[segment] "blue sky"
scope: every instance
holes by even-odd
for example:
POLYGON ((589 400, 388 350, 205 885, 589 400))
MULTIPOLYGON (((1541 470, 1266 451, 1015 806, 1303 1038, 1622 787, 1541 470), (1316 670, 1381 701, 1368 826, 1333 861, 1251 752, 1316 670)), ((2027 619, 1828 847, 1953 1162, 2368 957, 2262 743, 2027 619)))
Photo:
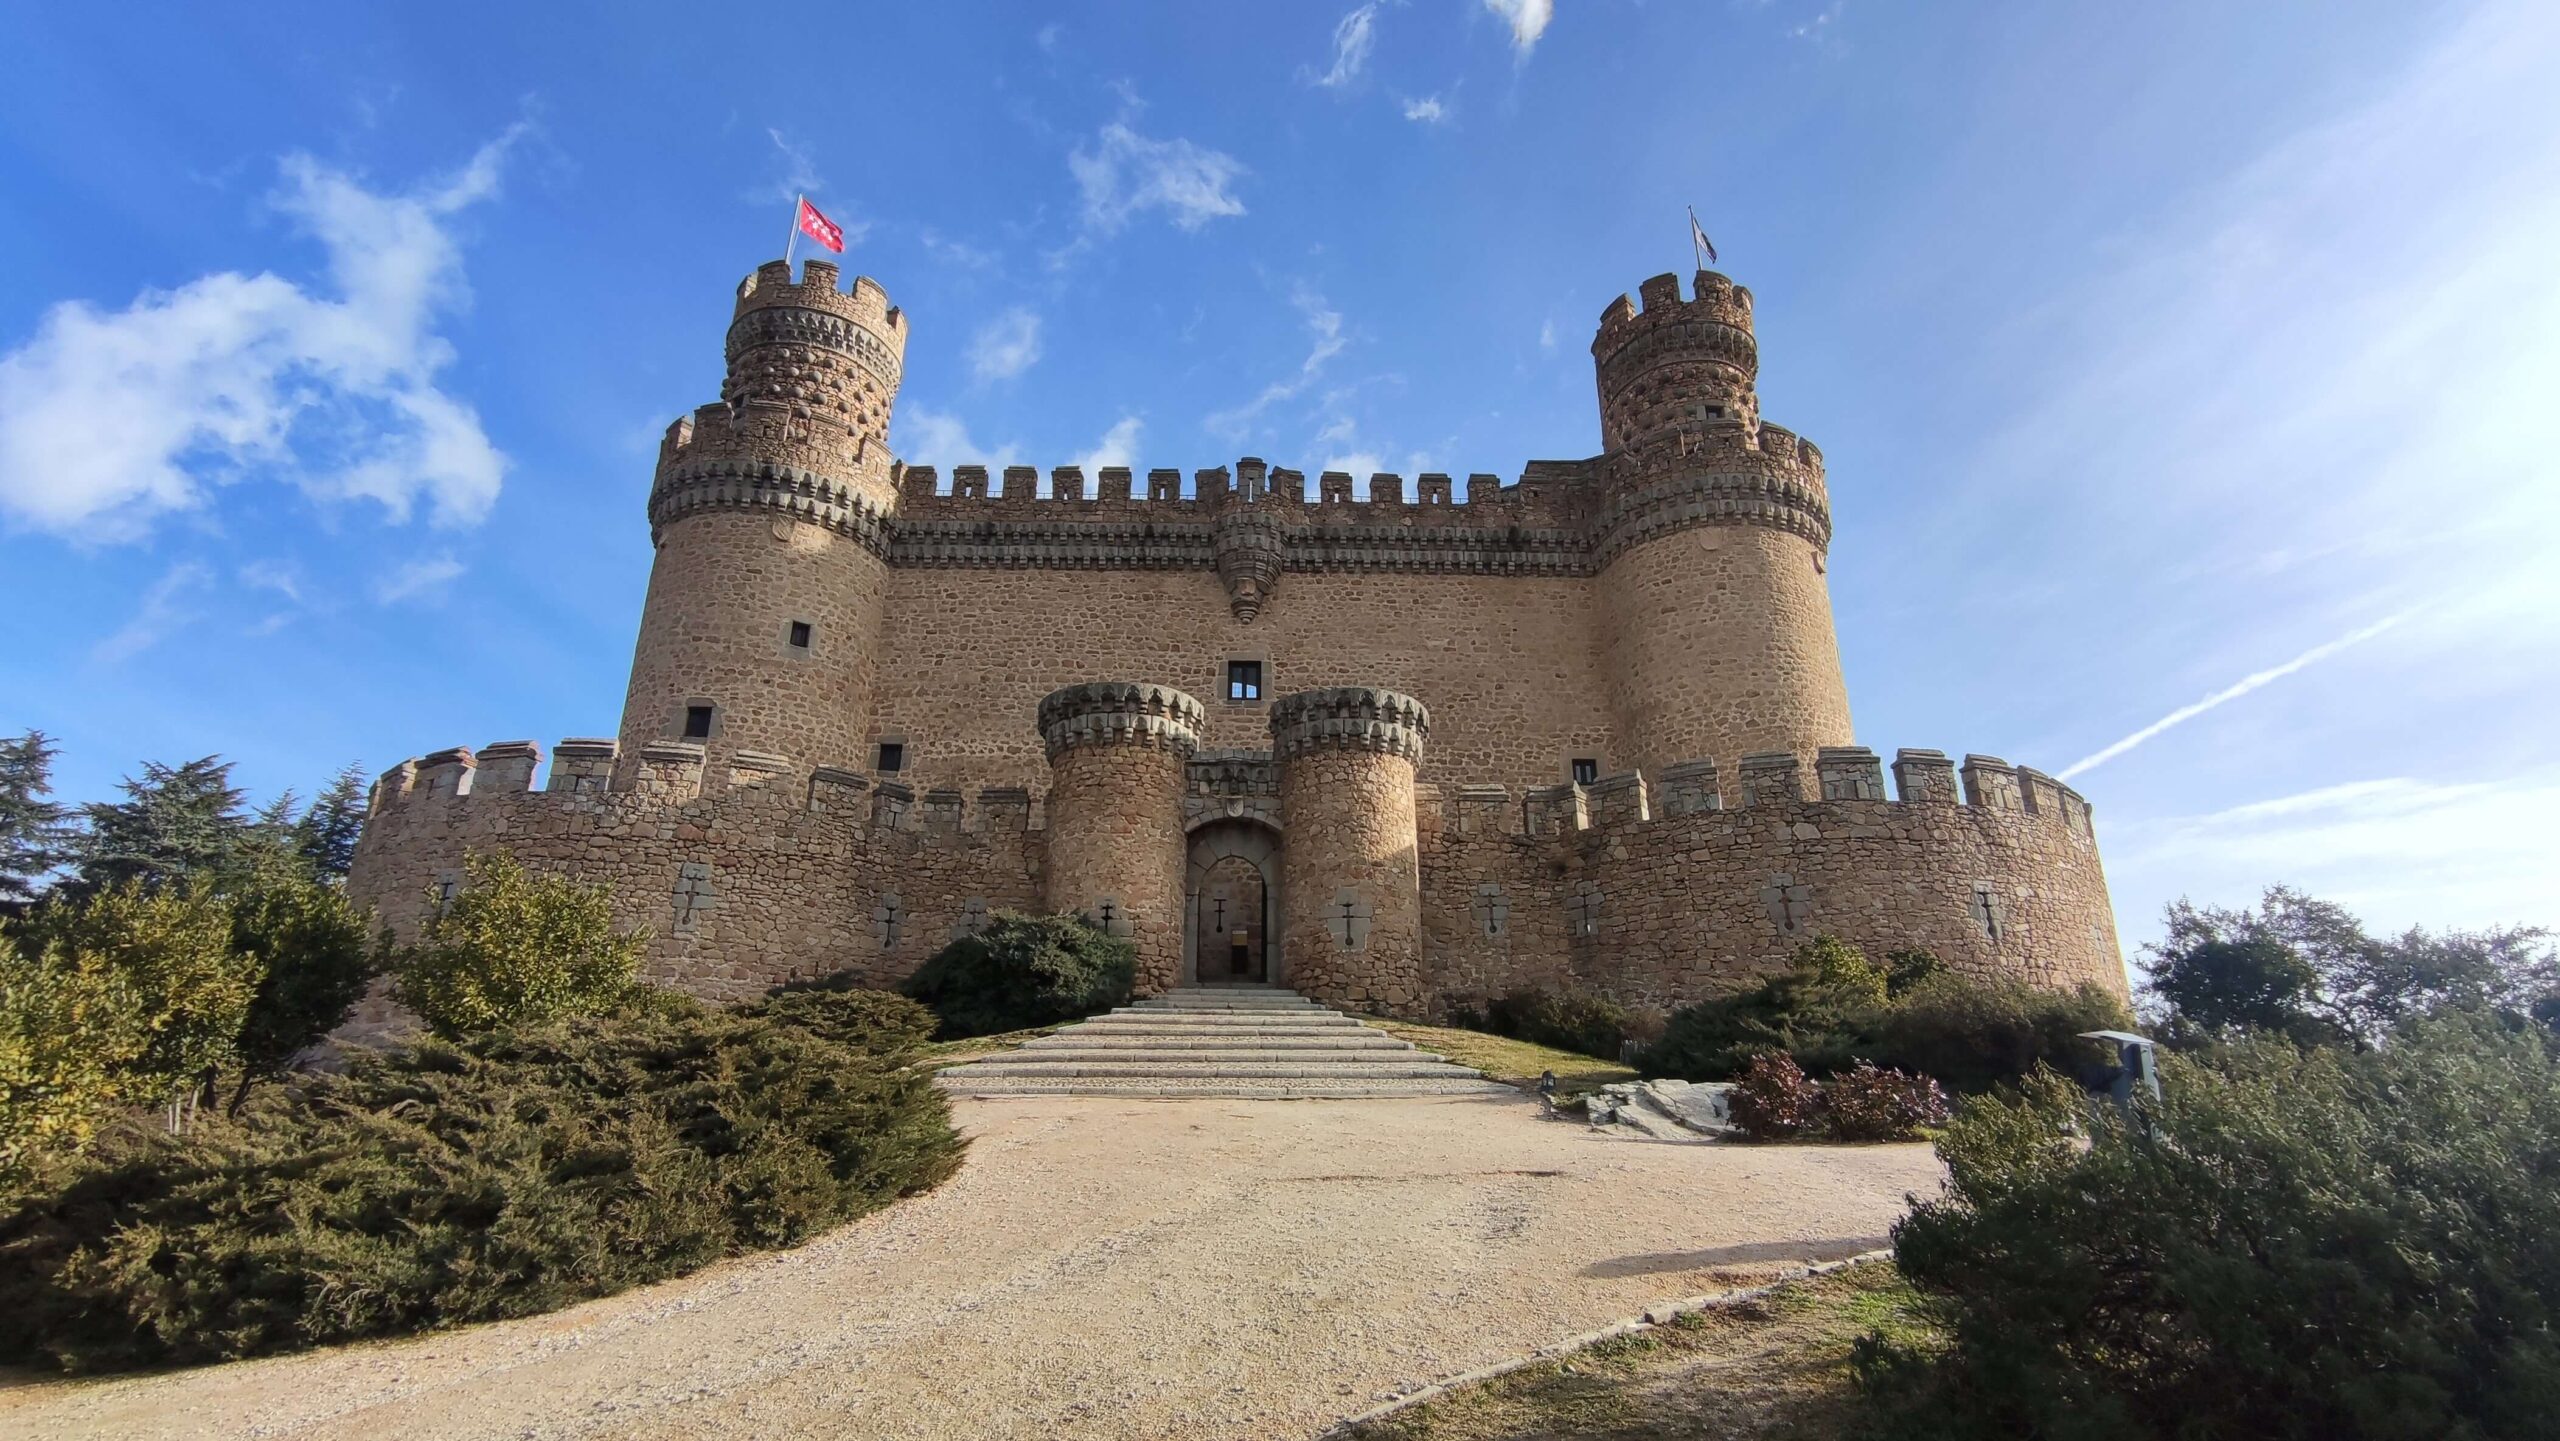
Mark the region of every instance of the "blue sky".
POLYGON ((612 732, 649 559, 642 509, 657 434, 715 391, 730 287, 782 243, 794 190, 812 192, 913 322, 893 444, 911 460, 1212 466, 1246 453, 1313 470, 1499 471, 1597 449, 1588 337, 1608 299, 1688 260, 1688 204, 1759 299, 1764 413, 1825 448, 1838 530, 1830 571, 1860 741, 1990 752, 2071 776, 2093 800, 2127 939, 2149 939, 2169 898, 2237 902, 2280 880, 2346 901, 2381 925, 2560 920, 2560 264, 2560 10, 2538 1, 2089 5, 1411 0, 1367 5, 1083 7, 17 6, 0 19, 0 196, 0 732, 54 732, 66 796, 100 797, 140 761, 225 753, 259 796, 449 744, 612 732))

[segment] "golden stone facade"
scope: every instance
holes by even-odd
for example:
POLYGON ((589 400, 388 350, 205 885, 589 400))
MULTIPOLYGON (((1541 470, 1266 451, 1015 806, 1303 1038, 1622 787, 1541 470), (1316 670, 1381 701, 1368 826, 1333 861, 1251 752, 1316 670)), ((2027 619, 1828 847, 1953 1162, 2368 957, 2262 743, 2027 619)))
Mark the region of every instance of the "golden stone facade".
POLYGON ((618 738, 562 742, 542 790, 529 742, 435 753, 384 776, 349 885, 405 930, 474 848, 610 883, 628 920, 652 929, 652 974, 707 995, 740 996, 787 978, 847 969, 886 984, 998 908, 1076 910, 1138 942, 1144 989, 1239 977, 1275 981, 1332 1003, 1413 1016, 1525 985, 1573 986, 1658 1005, 1734 988, 1825 930, 1876 949, 1922 944, 1972 972, 2125 985, 2086 802, 2056 780, 1982 756, 1957 765, 1935 751, 1901 751, 1889 800, 1879 758, 1853 743, 1824 574, 1831 520, 1820 452, 1760 417, 1751 295, 1718 274, 1658 277, 1606 309, 1593 346, 1605 450, 1585 460, 1530 462, 1516 480, 1438 475, 1307 478, 1252 458, 1200 472, 956 467, 907 465, 886 447, 908 325, 875 282, 769 263, 739 287, 720 400, 670 427, 647 511, 657 551, 618 738))

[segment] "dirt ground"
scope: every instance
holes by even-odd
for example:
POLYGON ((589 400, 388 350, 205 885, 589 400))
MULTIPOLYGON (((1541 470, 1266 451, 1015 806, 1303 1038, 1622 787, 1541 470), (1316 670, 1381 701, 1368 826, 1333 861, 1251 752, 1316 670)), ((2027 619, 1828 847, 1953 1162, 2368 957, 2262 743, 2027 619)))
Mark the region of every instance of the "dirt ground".
POLYGON ((939 1189, 795 1250, 724 1263, 693 1276, 540 1317, 419 1338, 158 1375, 0 1388, 0 1437, 517 1438, 1260 1438, 1306 1436, 1409 1390, 1635 1314, 1653 1302, 1747 1284, 1791 1260, 1839 1257, 1878 1246, 1911 1191, 1935 1190, 1939 1169, 1926 1146, 1766 1147, 1679 1145, 1612 1139, 1543 1115, 1533 1099, 1454 1097, 1397 1101, 1267 1102, 1052 1099, 959 1102, 955 1115, 975 1142, 963 1172, 939 1189))

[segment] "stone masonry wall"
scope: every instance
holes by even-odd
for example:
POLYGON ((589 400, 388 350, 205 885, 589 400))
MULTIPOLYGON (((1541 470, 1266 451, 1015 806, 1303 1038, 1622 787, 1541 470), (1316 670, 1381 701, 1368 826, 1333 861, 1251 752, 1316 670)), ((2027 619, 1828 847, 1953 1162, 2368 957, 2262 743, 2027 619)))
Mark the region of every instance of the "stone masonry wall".
POLYGON ((1649 769, 1688 758, 1711 758, 1730 775, 1745 753, 1785 750, 1809 765, 1819 747, 1848 744, 1853 733, 1820 550, 1800 535, 1752 526, 1702 526, 1659 536, 1618 555, 1598 580, 1606 648, 1606 688, 1623 753, 1617 769, 1649 769))
POLYGON ((887 656, 876 691, 874 738, 904 738, 911 769, 959 784, 1040 784, 1046 775, 1032 713, 1047 690, 1096 675, 1122 675, 1177 687, 1203 698, 1207 714, 1202 744, 1209 749, 1260 750, 1268 744, 1268 699, 1286 691, 1341 685, 1382 685, 1416 696, 1438 717, 1427 770, 1525 785, 1560 782, 1576 754, 1621 769, 1602 696, 1601 659, 1591 581, 1567 579, 1345 573, 1289 574, 1249 625, 1235 618, 1214 571, 897 569, 889 581, 887 656), (1264 701, 1233 705, 1224 699, 1229 658, 1262 660, 1264 701))
POLYGON ((869 767, 865 720, 875 685, 887 586, 885 562, 858 542, 825 526, 777 513, 719 511, 690 516, 666 528, 653 566, 625 705, 621 743, 627 764, 648 741, 681 738, 686 705, 706 701, 716 706, 707 744, 715 778, 739 749, 806 758, 819 764, 869 767), (811 626, 807 649, 790 646, 790 627, 795 620, 811 626))
POLYGON ((1590 790, 1518 796, 1491 785, 1442 790, 1440 814, 1425 819, 1424 904, 1431 945, 1426 984, 1436 1008, 1529 986, 1594 990, 1625 1002, 1670 1007, 1739 989, 1790 964, 1794 950, 1813 935, 1832 933, 1878 956, 1897 946, 1924 947, 1963 973, 2061 987, 2090 981, 2123 996, 2128 990, 2087 804, 2057 781, 1986 758, 1971 758, 1967 799, 1957 800, 1953 767, 1934 753, 1907 752, 1902 799, 1886 801, 1881 783, 1819 787, 1800 800, 1777 785, 1719 807, 1713 776, 1677 775, 1669 791, 1641 776, 1612 777, 1590 790))
POLYGON ((442 765, 398 767, 379 785, 348 881, 349 894, 405 938, 414 937, 440 883, 458 880, 467 852, 506 850, 527 867, 604 885, 613 895, 617 924, 651 931, 645 975, 714 1000, 743 999, 794 978, 850 969, 872 984, 890 984, 993 909, 1040 910, 1043 834, 1031 826, 1030 797, 1020 790, 982 792, 968 805, 958 793, 909 794, 902 786, 871 787, 849 772, 787 770, 745 773, 719 794, 701 795, 699 748, 657 746, 622 791, 602 788, 611 745, 588 743, 601 754, 590 789, 555 762, 552 789, 527 791, 530 763, 495 784, 481 784, 467 751, 445 752, 442 765))

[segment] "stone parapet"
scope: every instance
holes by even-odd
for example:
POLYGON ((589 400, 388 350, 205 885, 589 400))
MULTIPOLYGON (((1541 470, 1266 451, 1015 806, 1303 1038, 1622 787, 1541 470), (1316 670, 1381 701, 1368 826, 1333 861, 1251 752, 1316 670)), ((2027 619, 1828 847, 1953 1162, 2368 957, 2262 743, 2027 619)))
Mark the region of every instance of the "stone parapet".
POLYGON ((1038 726, 1053 765, 1066 750, 1093 745, 1138 745, 1170 750, 1186 759, 1196 751, 1207 714, 1199 700, 1171 687, 1135 682, 1090 682, 1054 690, 1038 704, 1038 726))
POLYGON ((1420 701, 1395 691, 1366 687, 1338 687, 1294 693, 1273 701, 1269 719, 1275 758, 1284 764, 1294 757, 1322 749, 1361 749, 1391 753, 1418 764, 1429 727, 1429 713, 1420 701))

